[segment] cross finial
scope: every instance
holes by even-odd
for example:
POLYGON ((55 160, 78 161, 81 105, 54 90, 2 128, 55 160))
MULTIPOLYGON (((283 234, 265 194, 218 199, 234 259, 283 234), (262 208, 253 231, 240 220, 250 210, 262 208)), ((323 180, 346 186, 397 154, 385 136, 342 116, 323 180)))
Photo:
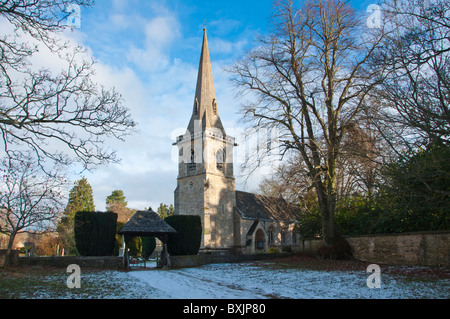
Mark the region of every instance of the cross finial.
POLYGON ((206 30, 206 26, 207 22, 206 24, 207 19, 205 19, 204 22, 203 26, 203 30, 206 30))

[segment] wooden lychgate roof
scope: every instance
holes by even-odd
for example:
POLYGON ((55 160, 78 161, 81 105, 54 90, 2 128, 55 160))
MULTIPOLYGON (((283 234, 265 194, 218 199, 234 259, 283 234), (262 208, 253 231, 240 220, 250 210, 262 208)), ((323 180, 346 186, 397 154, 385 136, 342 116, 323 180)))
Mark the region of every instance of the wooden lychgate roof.
POLYGON ((126 224, 119 230, 118 234, 128 236, 155 236, 157 237, 165 234, 176 233, 176 230, 159 217, 159 215, 153 211, 139 211, 134 214, 126 224))

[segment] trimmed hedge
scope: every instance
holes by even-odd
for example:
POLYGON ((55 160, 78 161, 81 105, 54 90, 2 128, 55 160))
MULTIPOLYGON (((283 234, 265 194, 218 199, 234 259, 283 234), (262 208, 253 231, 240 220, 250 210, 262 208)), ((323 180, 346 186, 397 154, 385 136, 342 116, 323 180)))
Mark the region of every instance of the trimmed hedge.
POLYGON ((186 215, 172 215, 165 218, 165 221, 177 231, 177 233, 169 235, 167 246, 169 254, 173 256, 186 255, 194 255, 198 254, 201 242, 202 226, 200 216, 186 215))
POLYGON ((74 231, 76 246, 78 253, 82 256, 109 256, 113 255, 115 243, 115 239, 117 223, 117 214, 112 212, 78 212, 75 214, 74 225, 74 231))
POLYGON ((141 237, 142 247, 142 257, 147 261, 155 249, 156 247, 156 242, 155 237, 141 237))

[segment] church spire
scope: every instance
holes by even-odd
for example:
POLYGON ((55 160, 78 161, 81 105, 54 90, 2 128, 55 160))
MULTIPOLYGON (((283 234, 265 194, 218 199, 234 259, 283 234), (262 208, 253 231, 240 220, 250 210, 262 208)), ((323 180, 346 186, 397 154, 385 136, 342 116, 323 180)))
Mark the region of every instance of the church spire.
POLYGON ((194 121, 201 121, 203 131, 209 128, 215 128, 220 130, 225 137, 225 132, 218 113, 217 103, 213 79, 211 63, 206 32, 206 28, 203 28, 203 41, 199 65, 196 89, 192 116, 188 126, 188 129, 191 134, 194 134, 194 121))

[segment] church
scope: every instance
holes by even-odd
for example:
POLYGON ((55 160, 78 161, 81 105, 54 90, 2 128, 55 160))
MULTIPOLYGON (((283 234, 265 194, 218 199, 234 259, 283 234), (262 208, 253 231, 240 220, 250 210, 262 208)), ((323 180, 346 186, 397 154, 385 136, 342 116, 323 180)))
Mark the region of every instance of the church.
POLYGON ((298 237, 295 227, 294 209, 282 198, 272 198, 260 195, 236 190, 233 169, 233 150, 236 145, 235 138, 226 134, 219 115, 218 102, 216 98, 206 29, 204 29, 201 53, 195 94, 191 117, 185 134, 178 137, 173 145, 177 146, 179 155, 177 185, 174 195, 174 214, 187 215, 197 215, 201 217, 202 225, 201 250, 205 252, 248 254, 273 251, 296 250, 298 237))

